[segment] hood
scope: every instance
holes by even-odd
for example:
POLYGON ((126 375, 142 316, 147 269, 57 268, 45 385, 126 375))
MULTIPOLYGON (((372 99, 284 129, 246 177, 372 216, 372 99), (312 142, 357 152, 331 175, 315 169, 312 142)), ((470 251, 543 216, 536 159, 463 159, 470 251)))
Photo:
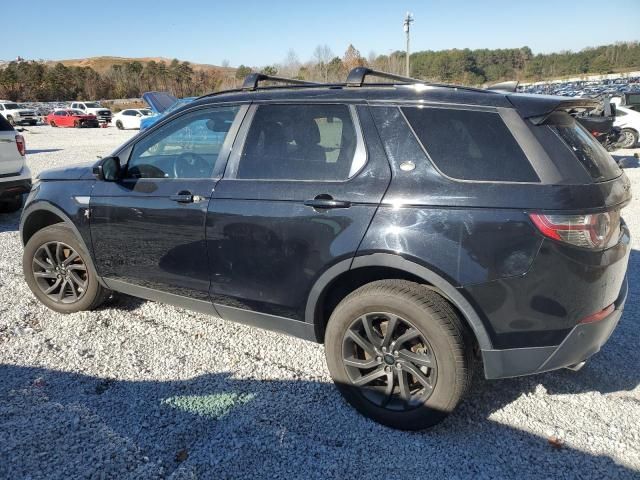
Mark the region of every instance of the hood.
POLYGON ((94 179, 93 172, 93 167, 97 162, 88 162, 82 164, 72 165, 68 167, 49 169, 42 172, 37 176, 38 180, 46 181, 57 180, 67 180, 94 179))
POLYGON ((177 101, 177 98, 167 92, 145 92, 142 96, 143 100, 148 104, 153 112, 157 113, 161 113, 165 111, 177 101))

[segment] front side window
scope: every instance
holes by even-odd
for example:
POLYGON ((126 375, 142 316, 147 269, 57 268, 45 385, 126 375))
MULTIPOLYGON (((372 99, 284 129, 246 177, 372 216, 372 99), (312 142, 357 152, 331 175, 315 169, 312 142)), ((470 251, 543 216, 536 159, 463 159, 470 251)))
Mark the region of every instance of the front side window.
POLYGON ((480 181, 538 182, 540 180, 524 153, 498 113, 497 112, 435 108, 404 107, 402 111, 434 164, 444 174, 454 179, 480 181))
POLYGON ((190 113, 179 117, 142 139, 134 147, 127 166, 127 178, 206 178, 210 177, 225 139, 240 107, 219 107, 190 113))
POLYGON ((357 152, 358 136, 350 108, 345 105, 261 105, 257 109, 248 133, 244 148, 241 154, 236 179, 341 181, 348 180, 364 163, 364 150, 357 152))

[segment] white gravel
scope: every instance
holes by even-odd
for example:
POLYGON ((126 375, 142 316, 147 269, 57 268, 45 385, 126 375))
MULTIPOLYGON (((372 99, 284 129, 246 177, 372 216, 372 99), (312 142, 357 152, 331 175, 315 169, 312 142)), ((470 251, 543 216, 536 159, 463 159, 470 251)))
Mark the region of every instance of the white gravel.
MULTIPOLYGON (((416 433, 395 432, 365 419, 345 404, 332 386, 319 345, 155 303, 118 295, 99 311, 65 316, 49 311, 34 299, 23 280, 17 214, 0 216, 0 478, 23 479, 56 478, 394 478, 640 478, 640 307, 640 200, 637 196, 624 213, 634 235, 630 271, 630 295, 623 319, 607 345, 580 372, 560 371, 532 377, 488 382, 477 374, 472 392, 453 416, 431 431, 416 433), (557 449, 548 439, 557 438, 557 449)), ((43 169, 71 164, 107 154, 135 132, 121 132, 114 129, 75 130, 34 127, 25 132, 30 166, 35 174, 43 169)), ((632 159, 626 174, 640 187, 640 169, 632 159)))

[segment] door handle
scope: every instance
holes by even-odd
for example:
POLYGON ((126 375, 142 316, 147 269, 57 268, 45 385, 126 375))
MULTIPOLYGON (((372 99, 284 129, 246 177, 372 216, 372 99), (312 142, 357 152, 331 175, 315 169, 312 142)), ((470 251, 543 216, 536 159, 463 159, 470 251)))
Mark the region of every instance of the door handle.
POLYGON ((312 199, 304 201, 304 205, 312 207, 315 209, 325 209, 344 208, 348 208, 351 206, 351 202, 347 201, 335 200, 329 195, 319 195, 312 199))
POLYGON ((194 201, 194 197, 191 192, 186 191, 182 191, 177 194, 169 196, 169 199, 176 202, 181 203, 193 203, 194 201))

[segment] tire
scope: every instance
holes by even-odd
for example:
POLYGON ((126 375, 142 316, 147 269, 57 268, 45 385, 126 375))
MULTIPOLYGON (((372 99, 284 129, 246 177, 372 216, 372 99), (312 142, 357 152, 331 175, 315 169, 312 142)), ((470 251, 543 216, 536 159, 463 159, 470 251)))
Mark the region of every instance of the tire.
POLYGON ((56 127, 58 126, 56 125, 55 121, 51 120, 53 121, 50 121, 50 126, 55 128, 56 127))
POLYGON ((7 116, 7 119, 10 124, 10 125, 15 126, 16 126, 16 122, 15 121, 11 115, 7 116))
POLYGON ((74 120, 74 128, 80 128, 81 126, 80 122, 76 120, 75 122, 74 120))
POLYGON ((347 401, 363 415, 389 427, 405 430, 420 430, 436 425, 455 409, 470 385, 473 367, 473 338, 449 302, 426 286, 403 280, 383 280, 370 283, 352 292, 334 310, 329 320, 325 337, 325 354, 330 373, 338 389, 347 401), (354 333, 367 342, 371 355, 353 339, 354 333), (389 339, 382 337, 395 316, 395 324, 389 339), (399 378, 407 379, 403 382, 406 392, 403 396, 399 378), (388 387, 390 375, 393 380, 391 394, 388 387), (364 318, 370 325, 368 336, 364 318), (383 352, 385 341, 389 347, 383 352), (368 381, 373 376, 378 378, 368 381))
POLYGON ((23 204, 23 195, 17 195, 10 199, 0 201, 0 213, 12 213, 17 211, 21 209, 23 204))
POLYGON ((34 234, 25 245, 23 256, 23 270, 26 282, 33 293, 43 304, 52 310, 62 313, 72 313, 85 310, 91 310, 96 308, 110 296, 111 292, 100 284, 89 254, 84 248, 71 229, 64 222, 43 228, 34 234), (84 282, 82 286, 74 280, 75 276, 84 282), (45 290, 52 288, 51 293, 47 294, 45 290), (61 266, 57 272, 53 266, 61 266), (54 288, 57 281, 59 288, 54 288), (78 255, 74 260, 74 253, 78 255), (47 246, 49 251, 46 255, 47 246))
POLYGON ((123 130, 124 128, 122 123, 119 119, 117 122, 116 120, 116 126, 119 130, 123 130))
POLYGON ((616 146, 619 148, 633 148, 638 142, 639 136, 638 132, 632 129, 626 128, 622 129, 621 136, 619 141, 616 146))

